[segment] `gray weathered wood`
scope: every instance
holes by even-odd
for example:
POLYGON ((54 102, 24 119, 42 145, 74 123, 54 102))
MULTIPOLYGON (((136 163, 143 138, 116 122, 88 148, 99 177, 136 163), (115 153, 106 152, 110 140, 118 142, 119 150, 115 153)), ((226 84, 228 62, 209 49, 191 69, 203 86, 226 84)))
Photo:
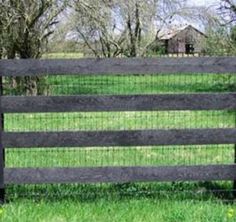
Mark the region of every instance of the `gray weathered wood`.
POLYGON ((97 59, 61 60, 34 60, 30 59, 24 60, 0 60, 0 65, 1 75, 6 76, 15 76, 55 74, 61 75, 62 74, 135 74, 145 74, 168 73, 236 73, 236 57, 200 57, 196 58, 126 58, 97 59))
POLYGON ((43 169, 35 168, 9 168, 4 171, 6 184, 29 184, 64 183, 90 183, 111 182, 115 183, 134 182, 161 181, 202 181, 225 180, 232 180, 236 179, 236 165, 209 165, 207 166, 171 166, 149 167, 118 167, 74 168, 41 168, 43 169))
POLYGON ((86 111, 141 111, 164 110, 236 110, 236 93, 213 93, 211 94, 186 94, 152 95, 135 95, 119 96, 121 95, 113 96, 68 96, 30 97, 8 96, 2 97, 2 109, 4 113, 37 112, 63 112, 86 111))
POLYGON ((4 176, 3 172, 4 164, 4 150, 2 138, 2 133, 4 129, 4 118, 2 110, 2 100, 1 102, 3 90, 2 83, 2 77, 0 77, 0 202, 4 202, 4 176))
POLYGON ((132 146, 171 145, 190 145, 213 144, 232 144, 236 143, 236 127, 231 129, 198 129, 154 130, 145 130, 123 131, 90 131, 68 132, 29 132, 19 133, 7 132, 3 133, 3 140, 4 146, 8 148, 35 147, 83 147, 116 146, 132 146))

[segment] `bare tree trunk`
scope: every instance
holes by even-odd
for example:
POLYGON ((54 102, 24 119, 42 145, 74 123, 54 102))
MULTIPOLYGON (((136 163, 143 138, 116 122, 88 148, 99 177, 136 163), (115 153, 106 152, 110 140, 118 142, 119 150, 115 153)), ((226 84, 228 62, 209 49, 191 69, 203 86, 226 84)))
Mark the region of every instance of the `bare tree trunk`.
POLYGON ((130 50, 129 56, 132 57, 136 57, 136 50, 135 41, 132 28, 132 24, 130 15, 129 13, 127 21, 127 25, 129 33, 130 41, 130 48, 129 52, 130 50))
POLYGON ((141 30, 140 13, 140 7, 138 3, 136 3, 135 6, 135 23, 134 32, 132 28, 132 23, 131 19, 130 14, 128 14, 127 25, 129 33, 130 39, 130 57, 134 57, 138 56, 138 47, 140 46, 141 42, 141 30))
POLYGON ((24 80, 26 92, 27 97, 28 96, 37 96, 38 94, 38 83, 36 78, 34 77, 25 77, 24 80))

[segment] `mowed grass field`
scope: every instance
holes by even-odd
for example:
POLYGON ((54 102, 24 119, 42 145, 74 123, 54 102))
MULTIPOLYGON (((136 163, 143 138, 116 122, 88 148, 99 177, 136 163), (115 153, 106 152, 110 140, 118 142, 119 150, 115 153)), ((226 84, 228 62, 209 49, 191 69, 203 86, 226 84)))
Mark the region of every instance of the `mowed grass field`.
MULTIPOLYGON (((158 221, 162 222, 203 221, 236 221, 236 206, 223 201, 232 197, 231 190, 233 183, 229 182, 169 183, 102 184, 94 185, 65 185, 9 186, 6 192, 11 200, 0 209, 0 220, 5 221, 158 221)), ((171 146, 133 147, 101 147, 77 149, 78 148, 52 149, 37 148, 33 149, 6 149, 6 167, 74 167, 97 166, 147 166, 170 165, 227 164, 234 162, 234 144, 231 145, 171 146)), ((235 112, 223 111, 155 111, 151 112, 99 112, 20 114, 5 114, 5 130, 10 132, 78 130, 120 130, 153 129, 219 128, 230 128, 235 127, 235 112)), ((175 74, 173 75, 136 75, 126 76, 120 75, 112 76, 108 75, 102 76, 64 76, 48 77, 44 81, 46 92, 53 95, 116 95, 170 93, 222 92, 235 91, 236 80, 235 75, 193 74, 175 74)), ((7 94, 15 94, 8 91, 7 94)))

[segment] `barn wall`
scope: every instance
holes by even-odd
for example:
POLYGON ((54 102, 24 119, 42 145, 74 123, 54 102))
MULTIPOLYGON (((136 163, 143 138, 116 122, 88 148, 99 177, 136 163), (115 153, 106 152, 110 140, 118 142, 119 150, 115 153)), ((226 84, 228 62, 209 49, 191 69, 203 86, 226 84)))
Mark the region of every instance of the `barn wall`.
POLYGON ((178 33, 176 36, 169 40, 168 49, 168 53, 185 53, 185 44, 193 44, 195 49, 194 51, 195 53, 199 53, 203 51, 205 47, 205 43, 206 37, 199 32, 194 29, 195 28, 189 27, 184 30, 178 33))

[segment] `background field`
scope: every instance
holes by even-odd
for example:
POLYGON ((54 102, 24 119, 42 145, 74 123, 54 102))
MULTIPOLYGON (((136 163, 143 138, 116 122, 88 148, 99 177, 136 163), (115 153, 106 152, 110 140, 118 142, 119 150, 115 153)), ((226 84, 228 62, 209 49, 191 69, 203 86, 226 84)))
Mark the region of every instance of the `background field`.
MULTIPOLYGON (((111 185, 107 184, 89 185, 58 185, 36 186, 8 186, 7 193, 11 202, 5 206, 0 217, 4 221, 172 221, 236 221, 236 206, 225 204, 224 199, 232 200, 232 182, 199 183, 142 183, 111 185)), ((133 147, 125 148, 121 147, 93 148, 88 147, 83 149, 72 148, 58 149, 46 149, 41 148, 33 149, 6 149, 6 167, 73 167, 96 166, 133 166, 170 165, 222 164, 234 163, 234 144, 231 145, 171 146, 133 147)), ((5 114, 5 130, 11 132, 29 131, 92 130, 159 129, 216 128, 235 128, 236 120, 235 112, 223 111, 155 111, 151 112, 81 112, 75 113, 5 114)), ((135 75, 123 76, 119 75, 113 76, 108 75, 94 76, 61 76, 47 77, 42 85, 46 93, 52 95, 73 95, 77 94, 88 95, 148 94, 163 93, 228 92, 236 90, 236 75, 194 74, 171 74, 169 75, 135 75)), ((5 81, 5 95, 19 95, 18 91, 8 89, 7 81, 5 81)))

